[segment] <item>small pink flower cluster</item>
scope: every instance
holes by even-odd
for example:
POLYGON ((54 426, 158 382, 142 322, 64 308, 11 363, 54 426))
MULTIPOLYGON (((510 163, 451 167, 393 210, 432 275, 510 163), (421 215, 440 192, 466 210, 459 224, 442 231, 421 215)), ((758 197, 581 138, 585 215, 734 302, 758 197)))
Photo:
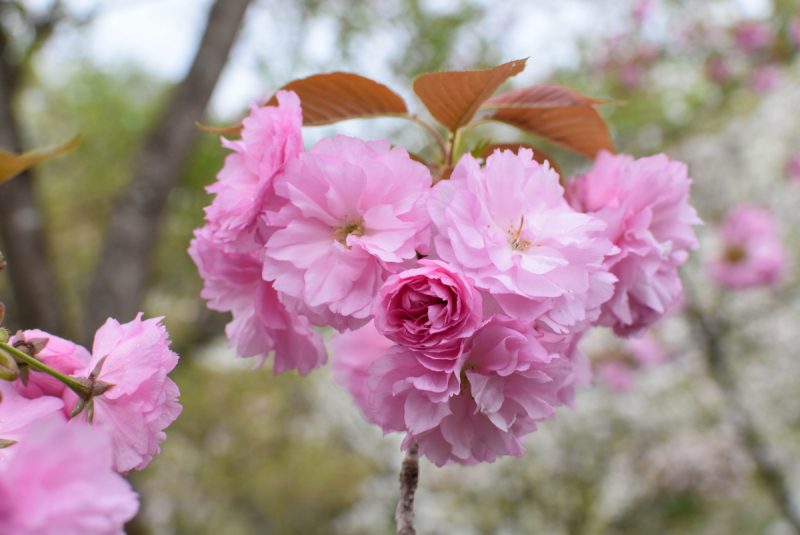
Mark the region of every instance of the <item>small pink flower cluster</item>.
POLYGON ((587 385, 591 377, 588 361, 576 348, 581 335, 592 325, 612 326, 619 335, 638 334, 664 314, 682 293, 677 270, 697 243, 691 226, 700 222, 688 202, 690 182, 684 165, 660 156, 634 161, 631 157, 601 154, 593 171, 577 179, 566 193, 555 170, 534 160, 531 150, 496 152, 483 164, 468 153, 461 158, 449 179, 434 184, 428 168, 385 140, 366 141, 341 135, 323 139, 305 153, 300 145, 301 118, 298 97, 287 91, 278 93, 278 107, 256 108, 244 122, 241 141, 224 143, 234 150, 210 191, 217 194, 189 250, 206 282, 204 292, 211 308, 233 312, 227 333, 240 356, 275 356, 275 374, 293 367, 303 374, 325 363, 326 355, 315 326, 332 326, 340 333, 331 341, 337 382, 349 389, 365 416, 388 431, 407 432, 404 448, 413 442, 434 464, 492 462, 500 455, 522 455, 521 438, 535 430, 537 422, 554 416, 556 406, 573 403, 573 387, 587 385))
POLYGON ((779 235, 776 221, 771 212, 765 208, 749 204, 743 204, 738 206, 727 215, 722 224, 720 234, 724 248, 722 254, 708 265, 709 274, 720 285, 733 289, 744 289, 775 284, 781 281, 787 270, 787 254, 779 235))
POLYGON ((0 533, 12 535, 37 534, 65 534, 114 535, 123 533, 123 525, 138 512, 138 497, 121 475, 132 469, 142 470, 160 450, 159 443, 166 439, 164 429, 176 419, 183 408, 177 403, 178 388, 167 375, 177 363, 178 356, 168 348, 167 332, 158 319, 141 320, 141 315, 123 326, 111 318, 97 331, 92 354, 77 344, 37 330, 18 332, 8 343, 54 370, 86 384, 92 395, 83 400, 61 381, 28 365, 14 383, 0 382, 0 533))

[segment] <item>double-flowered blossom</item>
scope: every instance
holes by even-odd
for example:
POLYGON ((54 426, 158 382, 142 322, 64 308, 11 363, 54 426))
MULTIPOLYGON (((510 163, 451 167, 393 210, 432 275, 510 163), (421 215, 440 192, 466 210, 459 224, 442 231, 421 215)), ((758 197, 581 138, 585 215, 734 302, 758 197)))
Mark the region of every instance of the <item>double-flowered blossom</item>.
POLYGON ((499 454, 521 456, 524 450, 519 438, 536 430, 536 422, 555 416, 555 407, 562 404, 558 393, 571 371, 571 365, 566 357, 549 349, 548 345, 531 326, 518 320, 498 315, 490 318, 465 342, 456 357, 457 364, 453 373, 433 371, 421 363, 413 349, 396 346, 372 364, 369 370, 372 389, 371 407, 374 420, 387 431, 408 431, 404 446, 417 441, 420 453, 439 466, 449 461, 464 463, 493 462, 499 454))
POLYGON ((429 348, 469 337, 482 322, 482 299, 472 280, 459 273, 443 262, 434 260, 421 260, 419 268, 407 270, 388 279, 381 289, 371 309, 377 330, 389 339, 399 344, 419 348, 429 348))
POLYGON ((617 251, 606 258, 605 267, 618 279, 611 299, 603 305, 598 324, 612 327, 617 335, 626 336, 640 333, 667 312, 683 293, 677 269, 688 257, 688 249, 697 248, 697 240, 691 226, 701 223, 688 201, 691 182, 685 164, 668 160, 663 154, 637 160, 625 155, 612 155, 604 151, 599 154, 592 171, 571 180, 568 186, 567 197, 571 205, 579 211, 590 214, 608 224, 601 234, 617 247, 617 251))
MULTIPOLYGON (((126 473, 132 469, 142 470, 160 450, 159 443, 167 439, 164 429, 174 421, 183 409, 177 402, 178 386, 166 375, 177 365, 178 355, 170 350, 166 331, 158 317, 142 321, 140 313, 135 320, 122 325, 111 318, 96 332, 90 364, 74 376, 92 378, 97 385, 111 386, 91 398, 92 405, 70 420, 78 425, 91 417, 92 423, 106 430, 113 439, 114 461, 117 472, 126 473)), ((65 408, 70 414, 79 402, 78 395, 67 389, 63 396, 65 408)))
POLYGON ((724 248, 722 255, 710 263, 708 267, 710 276, 720 285, 734 289, 742 289, 779 283, 785 274, 787 266, 786 251, 780 238, 776 222, 771 212, 763 207, 742 203, 727 215, 720 229, 720 233, 724 248))
POLYGON ((529 322, 535 320, 557 333, 579 332, 598 316, 600 305, 612 296, 615 278, 603 266, 604 256, 614 251, 613 244, 597 234, 607 226, 603 221, 591 215, 577 212, 567 204, 557 173, 546 164, 542 165, 535 161, 531 150, 521 149, 518 156, 511 151, 495 152, 483 167, 468 153, 461 159, 449 180, 439 182, 433 189, 428 206, 436 231, 434 242, 437 254, 474 280, 477 287, 491 295, 508 315, 529 322))
POLYGON ((61 420, 66 421, 66 417, 63 413, 63 403, 60 398, 45 396, 29 399, 22 396, 6 381, 0 381, 0 465, 5 464, 16 451, 15 443, 20 441, 27 431, 29 426, 43 419, 59 416, 61 420))
POLYGON ((283 167, 287 161, 301 153, 304 147, 301 133, 302 117, 299 98, 294 92, 280 90, 277 94, 278 106, 252 106, 251 115, 242 121, 241 139, 232 141, 223 138, 223 146, 235 151, 228 156, 216 182, 206 189, 217 196, 206 210, 206 219, 214 240, 228 252, 253 252, 268 236, 258 235, 256 215, 266 207, 276 209, 275 202, 281 205, 282 200, 275 198, 272 189, 273 178, 283 167))
MULTIPOLYGON (((87 367, 92 355, 83 347, 72 342, 39 330, 20 331, 10 340, 12 345, 36 358, 53 369, 68 375, 87 367)), ((54 396, 60 398, 67 387, 61 381, 43 372, 28 368, 26 384, 20 379, 16 380, 13 384, 17 391, 25 397, 31 399, 43 396, 54 396)))
POLYGON ((225 328, 231 347, 235 346, 238 355, 242 357, 259 357, 256 368, 263 365, 267 357, 274 351, 273 373, 278 374, 290 369, 297 369, 302 376, 326 362, 327 354, 320 334, 313 330, 308 319, 288 312, 270 282, 264 281, 261 276, 263 264, 255 254, 225 252, 213 239, 210 230, 206 227, 195 232, 195 237, 189 250, 205 283, 201 296, 209 300, 208 308, 221 311, 232 311, 233 319, 225 328))
POLYGON ((233 319, 225 328, 231 347, 235 347, 240 357, 259 357, 256 368, 262 365, 274 350, 274 374, 295 368, 303 375, 325 363, 327 357, 321 336, 312 330, 308 320, 288 312, 270 283, 262 279, 263 245, 275 229, 260 222, 258 217, 264 210, 280 208, 287 200, 274 195, 273 180, 288 160, 303 152, 301 107, 297 95, 289 91, 278 91, 278 106, 252 107, 251 115, 243 121, 242 138, 235 141, 224 140, 223 144, 235 152, 229 155, 217 181, 206 189, 217 195, 206 211, 206 225, 195 232, 189 251, 205 284, 201 296, 209 300, 209 309, 232 313, 233 319))
POLYGON ((392 341, 380 334, 372 321, 357 330, 340 333, 335 333, 330 342, 334 358, 332 366, 335 382, 349 391, 355 403, 360 409, 367 420, 374 422, 370 401, 369 375, 368 370, 372 363, 385 354, 395 345, 392 341))
MULTIPOLYGON (((65 418, 51 417, 39 421, 30 427, 18 443, 7 449, 14 451, 13 462, 0 463, 0 532, 4 535, 124 535, 124 524, 134 517, 139 507, 138 497, 126 480, 113 470, 113 452, 110 437, 102 430, 85 424, 67 425, 65 418)), ((45 398, 27 401, 31 403, 45 398)))
POLYGON ((283 172, 274 178, 275 194, 289 201, 277 212, 267 212, 262 218, 264 225, 278 227, 266 244, 263 277, 271 281, 289 310, 306 316, 316 325, 330 325, 339 330, 358 328, 369 321, 372 302, 388 277, 416 258, 417 253, 427 254, 430 240, 429 221, 425 207, 432 180, 428 167, 412 160, 402 147, 392 148, 388 140, 366 141, 337 134, 334 139, 324 138, 309 151, 287 162, 283 172))

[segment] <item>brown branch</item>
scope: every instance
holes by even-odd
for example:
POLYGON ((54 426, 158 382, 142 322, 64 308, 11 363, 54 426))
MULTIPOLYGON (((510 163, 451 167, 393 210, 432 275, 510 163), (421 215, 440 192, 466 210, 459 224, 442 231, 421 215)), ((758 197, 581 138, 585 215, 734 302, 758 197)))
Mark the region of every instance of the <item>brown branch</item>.
POLYGON ((688 306, 687 311, 694 331, 703 344, 710 376, 716 383, 724 395, 742 445, 754 463, 758 474, 775 503, 798 535, 800 535, 800 512, 795 508, 789 486, 780 466, 770 457, 767 444, 752 421, 741 400, 733 374, 728 364, 728 360, 720 342, 722 330, 721 326, 695 306, 688 306))
MULTIPOLYGON (((19 328, 38 328, 54 334, 62 334, 63 318, 56 288, 55 276, 50 268, 46 249, 41 216, 36 203, 34 188, 34 176, 29 170, 0 186, 0 229, 9 266, 8 270, 12 285, 15 302, 15 306, 12 310, 19 328)), ((13 107, 18 81, 17 67, 11 64, 7 53, 9 42, 0 24, 0 148, 19 153, 23 149, 13 107)))
POLYGON ((415 535, 416 531, 413 527, 414 512, 413 508, 415 491, 417 487, 419 474, 418 451, 418 444, 415 442, 408 447, 404 461, 403 461, 399 479, 401 484, 400 489, 401 496, 397 507, 395 516, 397 527, 396 535, 415 535))
MULTIPOLYGON (((201 118, 229 55, 250 0, 217 0, 211 8, 203 38, 190 70, 179 86, 172 101, 158 126, 148 139, 137 160, 129 189, 117 203, 89 291, 84 326, 84 340, 91 341, 95 330, 110 316, 124 322, 131 320, 140 309, 145 294, 147 273, 169 193, 175 185, 197 132, 194 122, 201 118)), ((175 254, 186 254, 181 250, 175 254)))

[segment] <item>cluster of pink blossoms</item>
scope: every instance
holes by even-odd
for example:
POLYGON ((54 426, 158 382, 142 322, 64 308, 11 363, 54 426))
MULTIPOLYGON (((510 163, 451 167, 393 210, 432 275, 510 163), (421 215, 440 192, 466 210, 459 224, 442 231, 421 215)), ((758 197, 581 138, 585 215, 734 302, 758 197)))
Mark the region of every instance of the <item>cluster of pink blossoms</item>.
POLYGON ((448 179, 434 183, 429 169, 386 140, 366 141, 341 135, 321 140, 307 152, 302 150, 300 102, 293 92, 278 92, 278 107, 255 108, 243 125, 241 141, 223 141, 233 151, 210 192, 218 194, 206 212, 206 225, 196 232, 190 250, 206 283, 203 294, 213 309, 233 312, 227 335, 242 357, 275 355, 274 373, 296 368, 303 375, 327 360, 320 337, 310 326, 333 326, 339 333, 332 340, 336 381, 349 390, 364 416, 387 431, 405 432, 404 449, 413 442, 435 464, 492 462, 500 455, 522 455, 521 439, 563 404, 572 405, 575 386, 586 386, 592 377, 587 358, 577 350, 577 342, 590 326, 609 326, 622 336, 642 333, 680 298, 682 289, 677 270, 697 243, 691 226, 700 222, 688 201, 690 183, 684 165, 660 156, 639 160, 602 153, 593 171, 575 180, 566 193, 555 170, 536 162, 530 150, 495 152, 484 163, 465 153, 448 179))
POLYGON ((179 389, 167 375, 177 363, 178 356, 170 350, 166 331, 158 319, 141 320, 141 313, 134 321, 121 325, 111 318, 97 331, 92 353, 71 342, 38 330, 21 331, 7 341, 9 345, 88 388, 82 399, 62 381, 29 365, 20 366, 20 377, 12 382, 0 381, 0 518, 0 533, 11 535, 49 534, 116 535, 124 533, 123 526, 139 511, 138 497, 122 475, 133 469, 142 470, 160 450, 159 443, 166 439, 165 428, 175 420, 182 410, 177 400, 179 389))

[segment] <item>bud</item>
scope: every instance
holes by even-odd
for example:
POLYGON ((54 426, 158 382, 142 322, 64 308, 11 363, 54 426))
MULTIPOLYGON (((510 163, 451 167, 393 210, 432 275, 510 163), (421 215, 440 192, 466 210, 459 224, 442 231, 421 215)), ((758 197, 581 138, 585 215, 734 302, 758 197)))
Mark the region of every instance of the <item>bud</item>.
MULTIPOLYGON (((4 328, 0 328, 0 342, 4 343, 8 341, 9 337, 9 333, 4 328)), ((0 303, 0 322, 2 321, 4 313, 4 307, 2 303, 0 303)))
POLYGON ((0 349, 0 379, 8 381, 15 381, 19 376, 19 371, 16 362, 12 356, 6 352, 0 349))
MULTIPOLYGON (((4 306, 2 302, 0 302, 0 322, 1 324, 4 318, 4 306)), ((5 338, 6 339, 2 339, 2 335, 0 335, 0 340, 4 342, 8 339, 8 334, 6 331, 5 338)))

